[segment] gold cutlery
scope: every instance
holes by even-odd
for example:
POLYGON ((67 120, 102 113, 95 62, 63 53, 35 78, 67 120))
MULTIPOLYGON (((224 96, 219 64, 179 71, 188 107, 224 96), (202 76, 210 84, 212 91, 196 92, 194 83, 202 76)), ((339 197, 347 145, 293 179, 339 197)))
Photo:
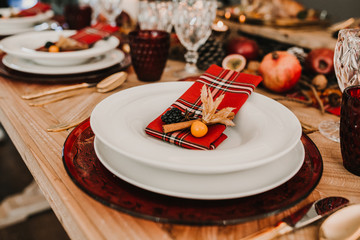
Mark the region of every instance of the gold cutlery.
POLYGON ((28 104, 31 106, 37 107, 39 106, 43 106, 47 104, 53 103, 64 99, 79 95, 85 93, 94 91, 91 89, 76 89, 78 90, 73 90, 69 92, 65 92, 57 93, 52 95, 48 95, 41 97, 35 99, 29 100, 28 104))
POLYGON ((56 125, 49 126, 46 130, 49 132, 56 132, 63 131, 69 129, 78 125, 84 121, 89 117, 87 115, 87 117, 79 119, 69 122, 65 123, 61 123, 56 125))
MULTIPOLYGON (((29 100, 38 98, 58 93, 70 91, 78 89, 96 87, 97 92, 99 92, 103 93, 108 92, 118 87, 124 83, 127 78, 128 73, 121 71, 123 72, 118 72, 111 75, 107 77, 98 83, 82 83, 68 86, 64 86, 57 88, 50 89, 43 91, 42 91, 35 93, 26 94, 21 96, 23 99, 29 100)), ((60 100, 63 99, 62 97, 60 100)))
POLYGON ((57 93, 69 91, 77 89, 93 87, 97 85, 93 83, 79 83, 81 84, 77 84, 68 86, 64 86, 39 92, 27 94, 21 96, 22 98, 28 100, 37 98, 45 96, 50 95, 57 93))

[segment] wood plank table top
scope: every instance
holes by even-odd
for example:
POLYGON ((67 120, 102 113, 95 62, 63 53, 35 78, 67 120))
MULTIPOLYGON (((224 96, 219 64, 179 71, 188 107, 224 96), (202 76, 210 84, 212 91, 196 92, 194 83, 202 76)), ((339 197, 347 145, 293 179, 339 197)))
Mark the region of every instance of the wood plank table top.
MULTIPOLYGON (((23 94, 50 88, 58 85, 46 85, 22 82, 0 77, 0 120, 33 176, 49 202, 53 210, 72 240, 86 239, 90 240, 113 239, 136 239, 140 240, 153 239, 174 239, 179 240, 188 239, 240 239, 247 235, 274 224, 282 218, 308 202, 327 196, 342 196, 347 198, 353 203, 360 203, 360 178, 346 171, 343 167, 339 144, 331 141, 322 136, 318 131, 308 135, 314 142, 320 151, 324 162, 324 170, 320 182, 313 192, 304 200, 296 206, 276 215, 254 221, 228 226, 191 226, 159 223, 134 217, 108 207, 98 202, 79 189, 72 181, 64 168, 62 160, 62 150, 64 142, 71 130, 59 132, 46 132, 48 126, 89 116, 94 106, 102 100, 115 92, 146 83, 138 81, 131 67, 128 78, 124 85, 110 93, 98 93, 89 89, 74 97, 40 107, 29 106, 27 101, 19 97, 23 94)), ((293 111, 300 121, 316 127, 320 121, 327 119, 339 119, 329 114, 322 115, 319 110, 296 103, 283 101, 283 104, 293 111)), ((284 240, 297 239, 317 239, 319 224, 318 223, 279 238, 284 240)), ((185 67, 183 63, 168 60, 169 67, 162 76, 161 82, 178 80, 172 75, 172 71, 185 67)), ((271 97, 277 97, 259 88, 256 91, 271 97)))

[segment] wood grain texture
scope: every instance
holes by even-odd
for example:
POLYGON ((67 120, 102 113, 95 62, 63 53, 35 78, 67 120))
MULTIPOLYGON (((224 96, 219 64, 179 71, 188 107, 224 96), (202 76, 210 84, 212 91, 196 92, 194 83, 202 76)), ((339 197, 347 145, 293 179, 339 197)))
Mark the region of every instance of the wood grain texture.
MULTIPOLYGON (((34 91, 44 90, 50 86, 13 81, 0 77, 0 120, 46 197, 54 211, 70 237, 77 240, 82 239, 96 240, 107 239, 169 239, 184 240, 194 239, 199 240, 204 239, 209 240, 214 239, 229 240, 238 239, 267 227, 271 226, 284 217, 310 201, 315 200, 321 197, 340 195, 348 198, 351 202, 356 203, 360 202, 360 178, 347 172, 342 166, 342 160, 339 145, 326 139, 317 132, 308 135, 315 143, 323 156, 324 166, 323 176, 318 186, 307 199, 296 206, 279 214, 255 221, 229 226, 217 226, 201 227, 158 223, 133 217, 105 206, 88 196, 77 187, 68 176, 63 166, 61 155, 63 143, 71 130, 60 132, 47 132, 46 128, 51 125, 84 117, 89 115, 96 104, 113 93, 128 88, 146 83, 138 81, 133 71, 129 68, 129 76, 127 81, 118 89, 110 93, 103 94, 92 91, 82 92, 77 96, 66 99, 40 107, 30 107, 26 100, 21 99, 21 95, 34 91)), ((309 108, 297 103, 282 101, 282 103, 297 115, 300 120, 315 126, 323 119, 338 118, 328 114, 322 115, 318 109, 309 108)), ((319 223, 279 238, 283 240, 304 239, 317 239, 319 223)), ((170 70, 164 73, 161 81, 175 81, 171 71, 182 68, 184 64, 169 60, 170 70)), ((260 93, 273 97, 276 96, 258 88, 260 93)))
POLYGON ((225 24, 229 26, 232 31, 238 30, 251 35, 260 36, 265 38, 272 39, 277 41, 302 47, 312 49, 324 47, 334 49, 336 43, 336 39, 332 37, 332 33, 323 28, 310 27, 296 28, 280 28, 269 26, 242 24, 227 20, 221 19, 225 24))

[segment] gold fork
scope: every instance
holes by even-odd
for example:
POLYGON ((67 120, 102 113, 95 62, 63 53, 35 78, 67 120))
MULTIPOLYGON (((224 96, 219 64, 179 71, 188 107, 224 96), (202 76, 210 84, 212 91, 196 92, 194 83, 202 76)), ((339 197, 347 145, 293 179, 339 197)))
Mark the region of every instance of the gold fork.
POLYGON ((55 125, 49 126, 46 130, 49 132, 56 132, 63 131, 69 129, 78 125, 90 117, 86 116, 88 117, 86 117, 72 121, 64 123, 62 123, 55 125))

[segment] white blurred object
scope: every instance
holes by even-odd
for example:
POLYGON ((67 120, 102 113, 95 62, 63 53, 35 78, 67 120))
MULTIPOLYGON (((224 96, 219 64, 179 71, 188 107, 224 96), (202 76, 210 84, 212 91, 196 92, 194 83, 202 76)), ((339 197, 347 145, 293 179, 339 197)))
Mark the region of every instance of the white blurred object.
POLYGON ((138 22, 140 26, 140 29, 145 30, 163 30, 169 32, 171 32, 173 24, 174 8, 174 1, 169 0, 165 1, 157 1, 139 0, 139 9, 138 22))
POLYGON ((3 200, 0 204, 0 229, 23 221, 30 216, 37 213, 50 209, 50 206, 35 181, 33 181, 30 185, 25 188, 23 192, 8 197, 3 200))
MULTIPOLYGON (((122 10, 129 14, 132 19, 135 20, 136 20, 138 16, 139 2, 138 0, 131 0, 131 2, 129 5, 129 1, 122 1, 120 2, 118 10, 122 9, 121 10, 122 10)), ((101 0, 80 0, 83 2, 88 4, 92 7, 93 11, 92 20, 92 24, 96 23, 96 20, 101 11, 100 4, 101 0)), ((122 12, 120 11, 120 12, 118 11, 118 15, 122 12)))
POLYGON ((360 235, 360 204, 353 204, 339 210, 327 218, 322 224, 319 231, 319 240, 355 240, 359 239, 360 235))
POLYGON ((139 4, 139 0, 131 0, 131 4, 130 5, 128 1, 123 1, 122 5, 121 6, 123 10, 124 11, 129 14, 132 19, 135 20, 138 18, 139 4))
POLYGON ((99 13, 103 14, 110 24, 114 26, 116 25, 116 17, 122 12, 121 3, 122 5, 122 0, 98 0, 98 4, 97 6, 99 9, 99 13))

